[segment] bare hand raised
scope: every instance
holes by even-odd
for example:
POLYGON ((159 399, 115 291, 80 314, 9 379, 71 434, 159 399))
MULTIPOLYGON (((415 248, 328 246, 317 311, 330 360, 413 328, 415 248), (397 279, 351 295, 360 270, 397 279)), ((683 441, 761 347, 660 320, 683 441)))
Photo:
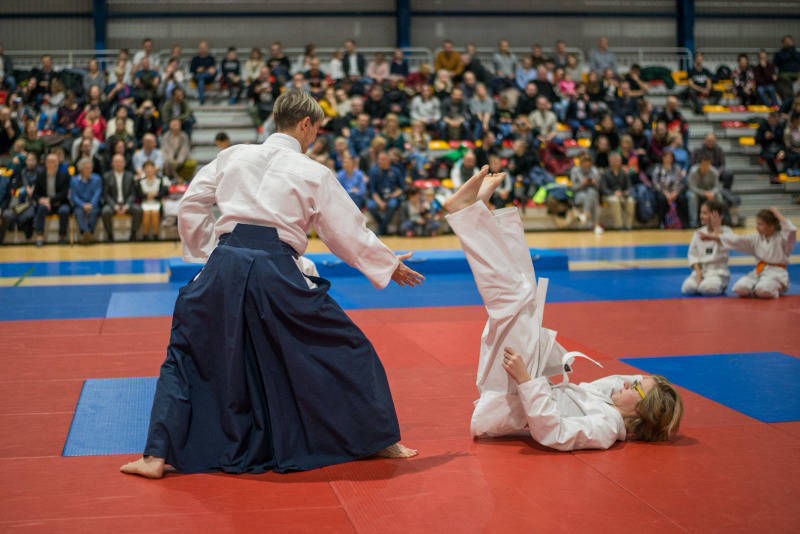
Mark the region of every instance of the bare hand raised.
POLYGON ((399 256, 400 262, 391 277, 394 282, 401 286, 408 286, 413 287, 418 285, 425 280, 425 277, 406 266, 403 262, 412 256, 411 252, 399 256))

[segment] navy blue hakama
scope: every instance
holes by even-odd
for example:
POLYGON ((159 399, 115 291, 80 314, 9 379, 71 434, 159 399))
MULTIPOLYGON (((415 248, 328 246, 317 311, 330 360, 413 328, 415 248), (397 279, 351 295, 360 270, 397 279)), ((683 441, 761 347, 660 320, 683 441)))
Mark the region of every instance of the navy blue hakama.
POLYGON ((238 223, 232 233, 224 235, 199 276, 180 290, 174 311, 170 342, 157 385, 144 455, 160 457, 184 473, 218 471, 235 473, 286 472, 312 469, 369 456, 400 440, 398 423, 385 371, 371 343, 328 294, 330 283, 323 278, 309 277, 318 287, 310 289, 294 260, 296 253, 279 239, 276 229, 238 223))

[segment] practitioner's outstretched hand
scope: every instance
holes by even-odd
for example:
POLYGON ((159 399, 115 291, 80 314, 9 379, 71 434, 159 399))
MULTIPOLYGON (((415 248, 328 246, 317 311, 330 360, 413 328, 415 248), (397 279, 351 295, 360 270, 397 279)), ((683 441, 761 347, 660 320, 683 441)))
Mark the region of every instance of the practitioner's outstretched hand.
POLYGON ((406 266, 403 262, 412 256, 411 252, 399 256, 400 262, 391 277, 394 282, 401 286, 408 286, 413 287, 422 283, 425 279, 425 277, 406 266))
POLYGON ((503 363, 503 369, 519 384, 529 381, 531 378, 527 370, 524 362, 522 356, 513 349, 509 347, 504 348, 503 363))
POLYGON ((703 231, 699 231, 698 234, 701 240, 706 241, 720 241, 720 239, 719 235, 715 233, 711 233, 703 231))

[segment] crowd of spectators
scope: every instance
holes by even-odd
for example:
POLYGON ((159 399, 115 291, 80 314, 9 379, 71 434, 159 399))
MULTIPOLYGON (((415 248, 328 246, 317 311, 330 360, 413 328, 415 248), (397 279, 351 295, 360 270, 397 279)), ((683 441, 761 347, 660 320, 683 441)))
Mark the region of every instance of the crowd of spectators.
MULTIPOLYGON (((324 61, 309 44, 297 58, 288 58, 279 42, 272 43, 267 54, 254 47, 242 63, 233 47, 216 59, 204 40, 189 63, 176 45, 166 57, 156 54, 149 38, 130 60, 126 50, 105 66, 92 59, 83 73, 56 71, 48 55, 23 80, 0 47, 0 65, 6 104, 0 110, 0 157, 11 172, 0 183, 3 231, 13 224, 42 241, 43 220, 49 214, 60 215, 62 240, 70 212, 75 214, 84 241, 91 241, 98 217, 113 240, 112 215, 126 212, 132 216, 132 239, 143 224, 145 237, 157 235, 158 215, 167 213, 162 201, 170 187, 190 180, 195 166, 189 155, 194 116, 185 96, 189 90, 204 106, 210 89, 224 95, 232 105, 246 99, 255 124, 265 136, 275 130, 270 118, 275 100, 288 86, 306 90, 318 100, 325 113, 321 134, 307 154, 333 170, 358 207, 371 213, 379 233, 397 232, 407 235, 430 235, 442 230, 442 200, 485 163, 509 176, 492 200, 493 206, 546 204, 550 213, 577 217, 601 234, 600 207, 607 206, 613 228, 631 228, 634 219, 671 228, 696 227, 698 205, 712 197, 728 205, 735 204, 732 173, 725 168, 725 156, 712 133, 690 152, 688 124, 682 112, 681 99, 699 113, 722 96, 713 86, 726 74, 707 70, 702 53, 695 54, 685 90, 656 109, 648 99, 652 80, 664 74, 636 64, 622 70, 606 38, 600 39, 585 63, 560 40, 549 57, 536 43, 527 54, 513 54, 507 40, 500 40, 490 62, 470 43, 462 53, 447 39, 432 63, 412 70, 403 50, 366 57, 351 38, 344 42, 343 49, 324 61), (448 150, 431 151, 431 140, 452 144, 448 150), (575 157, 577 138, 587 139, 589 146, 575 157), (569 176, 569 186, 555 181, 556 176, 569 176)), ((758 129, 757 142, 774 181, 782 170, 791 173, 800 166, 800 97, 792 96, 800 70, 800 55, 789 35, 771 60, 764 51, 753 68, 744 53, 726 76, 742 105, 764 103, 774 110, 758 129)), ((224 134, 214 142, 222 149, 231 143, 224 134)))

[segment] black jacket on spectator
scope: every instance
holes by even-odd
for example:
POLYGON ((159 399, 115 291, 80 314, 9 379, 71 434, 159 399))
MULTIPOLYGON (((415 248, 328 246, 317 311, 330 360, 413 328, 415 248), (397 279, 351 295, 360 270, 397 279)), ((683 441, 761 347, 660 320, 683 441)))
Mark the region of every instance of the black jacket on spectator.
MULTIPOLYGON (((117 186, 114 171, 112 170, 107 172, 103 176, 103 204, 112 207, 117 205, 117 186)), ((129 171, 125 170, 123 173, 122 185, 123 193, 123 204, 131 204, 136 202, 139 191, 134 175, 129 171)))
POLYGON ((480 82, 485 83, 490 80, 490 76, 486 68, 482 64, 478 58, 474 56, 470 58, 470 62, 465 66, 464 71, 470 71, 474 74, 476 79, 480 82))
POLYGON ((374 100, 371 96, 364 101, 364 112, 368 114, 372 118, 383 119, 389 111, 389 103, 384 95, 380 100, 374 100))
MULTIPOLYGON (((70 182, 71 178, 68 173, 61 171, 57 171, 55 178, 55 195, 50 197, 51 211, 53 212, 57 211, 58 207, 68 202, 70 182)), ((47 172, 44 170, 38 175, 35 187, 34 195, 37 199, 48 197, 47 192, 47 172)))
POLYGON ((704 155, 708 155, 711 159, 711 165, 721 172, 725 166, 725 155, 721 148, 717 145, 711 149, 708 148, 704 145, 702 145, 693 151, 692 156, 692 164, 699 164, 699 163, 704 155))
MULTIPOLYGON (((688 127, 688 123, 682 115, 680 111, 669 112, 665 107, 656 116, 656 121, 663 121, 667 123, 669 130, 674 130, 677 126, 682 134, 688 127)), ((644 126, 648 128, 648 125, 644 126)))
POLYGON ((632 97, 626 98, 619 97, 614 101, 613 110, 615 116, 623 118, 630 116, 635 117, 639 114, 638 103, 638 99, 632 97))
POLYGON ((609 168, 602 173, 599 186, 601 196, 607 196, 614 195, 616 191, 621 191, 624 193, 628 193, 631 188, 630 174, 621 168, 617 174, 616 174, 609 168))
POLYGON ((162 126, 160 118, 153 115, 148 116, 143 114, 138 116, 135 123, 135 130, 137 139, 142 139, 143 136, 148 133, 158 136, 158 133, 162 126))
POLYGON ((794 46, 792 47, 783 48, 776 53, 773 61, 779 72, 783 73, 786 72, 790 72, 795 73, 800 72, 800 52, 794 46))
POLYGON ((552 103, 556 102, 559 100, 556 94, 552 83, 547 80, 538 80, 538 79, 533 82, 536 84, 538 90, 538 94, 545 97, 552 103))
POLYGON ((197 73, 198 68, 204 68, 207 73, 209 68, 215 67, 216 63, 215 59, 210 54, 204 57, 198 56, 193 57, 190 64, 190 71, 193 75, 197 73))
POLYGON ((575 98, 571 98, 568 103, 565 116, 567 120, 583 120, 592 118, 591 102, 588 96, 584 94, 583 96, 576 96, 575 98))
POLYGON ((9 118, 11 133, 9 132, 4 124, 0 124, 0 155, 9 154, 13 146, 14 140, 19 136, 21 131, 19 125, 16 120, 9 118))
POLYGON ((537 150, 529 148, 524 155, 513 154, 508 161, 508 170, 515 176, 521 176, 526 179, 534 167, 540 166, 537 150))
POLYGON ((270 82, 263 82, 256 78, 251 83, 248 89, 248 97, 254 101, 260 121, 266 120, 271 114, 273 110, 275 101, 280 94, 280 90, 277 83, 272 84, 268 90, 260 91, 261 87, 270 82))
POLYGON ((518 99, 517 106, 515 112, 516 115, 528 115, 536 109, 536 101, 538 94, 532 97, 528 97, 526 94, 522 94, 518 99))
POLYGON ((361 53, 356 52, 356 61, 358 72, 350 72, 350 58, 351 54, 345 53, 342 61, 343 63, 343 70, 346 76, 350 76, 357 75, 363 77, 365 73, 366 69, 366 61, 364 57, 361 53))
MULTIPOLYGON (((46 72, 38 68, 34 68, 31 73, 32 77, 36 79, 36 86, 31 91, 30 95, 34 97, 40 94, 50 94, 50 85, 52 81, 58 77, 58 75, 55 70, 51 69, 50 71, 46 72), (40 81, 45 81, 47 85, 41 85, 40 81)), ((32 80, 30 80, 31 84, 32 80)))
POLYGON ((11 181, 8 176, 0 176, 0 212, 1 212, 9 207, 11 196, 11 181))
POLYGON ((763 151, 771 151, 776 152, 783 148, 783 137, 785 129, 785 123, 781 121, 777 122, 775 128, 771 127, 768 121, 762 120, 756 133, 756 141, 761 147, 763 151), (767 132, 772 134, 772 138, 767 138, 767 132))
POLYGON ((386 200, 390 194, 398 189, 402 189, 405 185, 402 176, 395 168, 391 166, 387 169, 381 169, 376 165, 369 171, 369 176, 368 191, 370 195, 377 194, 382 200, 386 200))

